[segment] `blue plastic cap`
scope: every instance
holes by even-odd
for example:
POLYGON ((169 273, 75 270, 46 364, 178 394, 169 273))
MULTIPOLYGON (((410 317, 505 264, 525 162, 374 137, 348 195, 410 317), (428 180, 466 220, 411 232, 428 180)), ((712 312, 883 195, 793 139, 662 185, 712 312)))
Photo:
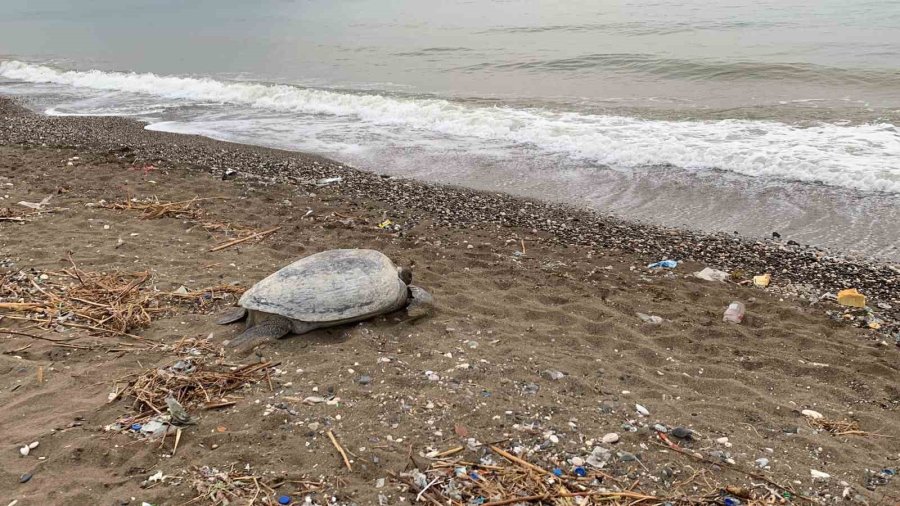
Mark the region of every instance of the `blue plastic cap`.
POLYGON ((135 431, 140 431, 142 427, 142 425, 138 423, 133 423, 130 428, 135 431))
POLYGON ((563 471, 559 468, 554 468, 553 471, 552 471, 555 476, 560 477, 563 475, 563 471))
POLYGON ((574 471, 577 476, 582 477, 586 476, 587 474, 585 468, 581 467, 576 467, 574 471))
POLYGON ((291 497, 289 496, 284 495, 278 497, 278 503, 282 505, 287 505, 291 503, 291 497))

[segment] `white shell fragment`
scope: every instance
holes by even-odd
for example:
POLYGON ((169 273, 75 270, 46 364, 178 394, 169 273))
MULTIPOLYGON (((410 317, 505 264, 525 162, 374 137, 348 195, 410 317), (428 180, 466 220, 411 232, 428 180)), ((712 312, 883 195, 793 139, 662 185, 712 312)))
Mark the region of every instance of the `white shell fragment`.
POLYGON ((825 417, 820 413, 816 411, 808 409, 805 409, 801 411, 802 415, 812 419, 821 419, 825 417))

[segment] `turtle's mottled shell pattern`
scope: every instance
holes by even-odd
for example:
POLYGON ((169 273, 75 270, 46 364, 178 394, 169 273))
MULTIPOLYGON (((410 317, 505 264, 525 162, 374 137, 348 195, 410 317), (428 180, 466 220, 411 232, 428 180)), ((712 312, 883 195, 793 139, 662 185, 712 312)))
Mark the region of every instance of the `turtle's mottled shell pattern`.
POLYGON ((375 250, 330 250, 303 258, 279 270, 259 282, 242 295, 239 304, 247 309, 276 314, 305 322, 331 322, 374 315, 390 310, 407 297, 407 287, 399 278, 397 268, 387 256, 375 250))

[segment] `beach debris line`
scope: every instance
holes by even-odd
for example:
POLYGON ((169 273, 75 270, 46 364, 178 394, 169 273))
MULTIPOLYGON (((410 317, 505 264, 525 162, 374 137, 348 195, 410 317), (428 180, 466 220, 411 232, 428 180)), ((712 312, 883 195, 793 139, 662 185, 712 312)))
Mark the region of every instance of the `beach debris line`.
POLYGON ((226 285, 176 292, 161 292, 150 286, 152 275, 148 272, 103 272, 85 271, 78 267, 70 255, 68 259, 71 267, 58 271, 18 270, 0 276, 0 313, 11 319, 21 319, 38 323, 42 328, 53 329, 68 327, 84 329, 103 335, 125 335, 134 330, 145 327, 155 318, 172 310, 174 306, 185 304, 197 307, 203 307, 216 301, 231 300, 243 291, 242 287, 226 285))
POLYGON ((141 199, 131 197, 121 201, 110 203, 102 200, 89 206, 110 209, 136 211, 140 212, 142 219, 176 218, 188 220, 195 223, 211 234, 222 234, 217 240, 217 244, 210 248, 210 252, 220 251, 250 241, 261 241, 282 228, 280 226, 261 231, 251 228, 212 218, 208 215, 207 211, 200 206, 199 202, 215 200, 228 200, 228 197, 213 197, 201 198, 197 197, 183 201, 161 201, 156 197, 141 199))
POLYGON ((644 492, 638 489, 640 480, 621 481, 579 458, 572 458, 563 466, 554 465, 546 466, 527 460, 525 456, 515 453, 518 447, 507 450, 494 445, 487 445, 482 458, 469 458, 459 454, 460 447, 441 452, 431 452, 426 465, 399 474, 389 473, 395 480, 409 487, 417 502, 424 501, 431 504, 478 504, 484 506, 497 506, 532 503, 588 506, 606 504, 727 504, 730 497, 736 506, 735 496, 754 504, 773 500, 784 503, 784 496, 771 489, 761 493, 742 487, 730 486, 715 486, 708 478, 694 481, 701 473, 697 472, 684 483, 692 485, 693 495, 684 492, 685 487, 679 487, 673 496, 661 496, 654 492, 644 492))

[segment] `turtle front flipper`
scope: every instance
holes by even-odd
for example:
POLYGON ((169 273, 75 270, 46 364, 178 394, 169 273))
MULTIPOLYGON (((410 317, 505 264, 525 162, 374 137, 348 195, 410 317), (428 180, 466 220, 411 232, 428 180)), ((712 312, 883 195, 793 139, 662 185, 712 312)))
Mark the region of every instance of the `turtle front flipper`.
POLYGON ((225 325, 242 320, 247 317, 247 309, 240 307, 236 307, 230 309, 224 313, 217 319, 215 323, 219 325, 225 325))
POLYGON ((278 317, 280 318, 269 318, 259 323, 248 328, 240 335, 228 343, 228 347, 237 349, 239 351, 248 351, 258 345, 271 340, 279 339, 290 333, 292 329, 292 325, 290 319, 278 317))

